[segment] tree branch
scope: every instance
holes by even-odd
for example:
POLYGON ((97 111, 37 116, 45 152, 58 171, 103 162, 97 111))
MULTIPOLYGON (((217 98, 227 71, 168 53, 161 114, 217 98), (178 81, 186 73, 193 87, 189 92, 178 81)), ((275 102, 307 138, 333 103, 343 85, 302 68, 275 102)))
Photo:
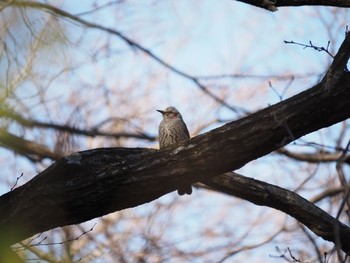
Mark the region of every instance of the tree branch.
POLYGON ((322 192, 318 194, 309 200, 310 202, 315 203, 316 203, 328 197, 332 197, 341 193, 344 193, 347 188, 350 188, 350 183, 345 187, 335 187, 329 188, 322 192))
POLYGON ((249 201, 257 205, 270 207, 281 211, 293 217, 306 226, 317 235, 328 241, 330 241, 336 244, 340 239, 340 244, 338 244, 344 251, 349 252, 350 250, 350 228, 310 202, 293 192, 274 185, 250 178, 245 177, 236 173, 230 172, 209 179, 203 182, 211 187, 220 191, 249 201))
POLYGON ((328 72, 319 84, 289 99, 194 138, 177 146, 162 150, 138 148, 109 148, 95 149, 76 153, 61 159, 23 185, 0 197, 0 241, 7 246, 37 233, 61 226, 78 223, 116 211, 149 202, 182 186, 195 182, 202 181, 257 204, 273 207, 293 216, 305 224, 316 234, 333 242, 348 254, 350 250, 350 229, 299 196, 284 189, 251 179, 228 174, 217 176, 223 173, 237 169, 249 162, 265 155, 309 133, 342 121, 350 117, 350 75, 346 68, 350 53, 350 34, 347 35, 328 72), (304 214, 300 214, 298 210, 302 210, 307 208, 304 214), (234 186, 240 183, 240 187, 234 186))
POLYGON ((350 6, 350 5, 349 1, 345 0, 235 0, 241 2, 258 7, 266 9, 270 11, 276 11, 277 7, 296 6, 331 6, 345 8, 349 8, 350 6))
MULTIPOLYGON (((177 146, 162 150, 138 148, 109 148, 95 149, 76 153, 59 160, 27 183, 0 197, 0 232, 9 244, 15 243, 36 233, 45 231, 56 227, 78 223, 116 211, 146 203, 189 183, 204 181, 214 176, 237 169, 249 162, 273 151, 306 134, 342 121, 350 117, 350 74, 344 70, 347 61, 343 58, 350 55, 350 34, 348 34, 341 47, 331 67, 333 75, 328 72, 325 78, 312 88, 277 104, 199 136, 177 146)), ((333 235, 329 233, 329 225, 316 227, 312 225, 313 231, 327 239, 332 239, 333 235)), ((275 208, 280 209, 287 200, 288 196, 278 195, 273 201, 275 208)), ((345 252, 350 251, 350 244, 345 242, 343 234, 339 234, 340 245, 345 252)), ((336 233, 344 228, 339 222, 333 220, 336 233)), ((261 200, 261 205, 271 205, 261 200)), ((311 218, 319 223, 319 218, 311 218)), ((305 217, 305 222, 311 219, 305 217)), ((344 236, 348 233, 345 229, 344 236)))
POLYGON ((239 107, 230 105, 225 101, 218 96, 211 92, 206 86, 202 84, 199 77, 193 76, 178 68, 177 68, 164 60, 149 49, 145 47, 133 40, 128 37, 122 33, 112 28, 105 27, 96 23, 88 21, 51 5, 34 1, 12 1, 10 6, 17 7, 21 7, 32 8, 41 10, 45 10, 53 14, 77 23, 83 26, 90 28, 97 29, 115 36, 119 38, 132 48, 141 52, 149 57, 167 69, 176 74, 192 82, 204 93, 221 105, 235 112, 241 111, 245 112, 245 110, 239 107))
POLYGON ((11 150, 28 158, 33 161, 40 161, 45 158, 49 158, 55 160, 61 158, 59 154, 52 151, 46 147, 46 146, 36 142, 27 140, 10 133, 3 129, 0 129, 0 146, 11 150))
MULTIPOLYGON (((331 162, 337 162, 341 156, 341 153, 337 152, 333 153, 325 151, 321 151, 313 153, 298 153, 289 151, 285 148, 281 148, 276 151, 276 152, 284 155, 288 157, 296 160, 301 161, 312 163, 331 162)), ((346 155, 344 159, 344 163, 350 164, 350 155, 346 155)))
POLYGON ((119 132, 107 132, 101 131, 97 128, 87 129, 82 129, 78 128, 68 125, 57 124, 57 123, 44 122, 32 119, 27 119, 23 117, 19 114, 7 108, 2 105, 0 108, 0 117, 13 120, 24 127, 29 128, 33 128, 35 127, 40 128, 53 129, 59 131, 66 132, 72 134, 81 135, 91 137, 101 136, 105 137, 120 138, 132 138, 146 140, 151 141, 155 141, 155 137, 145 133, 119 132))

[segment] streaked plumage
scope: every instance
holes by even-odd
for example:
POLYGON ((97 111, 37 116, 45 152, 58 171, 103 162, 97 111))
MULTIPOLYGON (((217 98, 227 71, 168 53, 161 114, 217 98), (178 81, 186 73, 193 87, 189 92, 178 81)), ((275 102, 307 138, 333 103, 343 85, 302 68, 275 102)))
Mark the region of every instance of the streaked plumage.
MULTIPOLYGON (((170 146, 179 142, 189 140, 190 138, 188 130, 186 125, 183 120, 181 115, 178 110, 174 107, 170 106, 164 110, 157 110, 163 115, 163 119, 159 126, 159 143, 160 149, 170 146)), ((178 195, 188 194, 192 194, 192 190, 191 186, 178 189, 178 195)))

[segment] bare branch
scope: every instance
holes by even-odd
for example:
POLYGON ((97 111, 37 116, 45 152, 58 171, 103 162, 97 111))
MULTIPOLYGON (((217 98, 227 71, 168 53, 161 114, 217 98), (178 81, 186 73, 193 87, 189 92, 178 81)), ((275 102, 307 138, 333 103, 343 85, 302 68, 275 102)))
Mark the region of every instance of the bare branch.
MULTIPOLYGON (((350 74, 342 70, 331 87, 327 83, 333 80, 323 81, 312 88, 286 100, 202 135, 196 137, 176 147, 159 151, 150 149, 136 148, 110 148, 90 150, 73 154, 58 161, 26 184, 0 197, 0 229, 10 230, 8 242, 14 242, 37 233, 59 226, 78 223, 115 211, 149 202, 180 187, 240 168, 248 162, 265 155, 308 133, 344 120, 350 117, 350 74)), ((335 243, 350 252, 350 244, 343 240, 350 240, 349 234, 342 224, 327 217, 323 226, 314 226, 313 222, 319 223, 318 218, 313 218, 308 225, 312 231, 328 240, 334 240, 334 232, 330 233, 329 222, 334 223, 341 232, 339 236, 341 243, 335 243)), ((350 53, 350 34, 341 46, 340 51, 350 53)), ((286 196, 281 195, 274 200, 277 209, 282 209, 286 196)), ((304 222, 310 214, 298 215, 294 210, 289 212, 304 222)), ((334 62, 339 64, 336 55, 334 62)), ((256 202, 264 200, 260 197, 256 202)), ((248 182, 246 186, 250 190, 248 182)))
MULTIPOLYGON (((333 153, 325 151, 321 151, 313 153, 298 153, 290 151, 284 148, 279 148, 276 152, 299 161, 309 162, 310 163, 331 162, 337 162, 342 154, 337 152, 333 153)), ((344 159, 344 163, 350 164, 350 155, 346 155, 344 159)))
POLYGON ((60 154, 54 152, 49 149, 44 145, 40 144, 36 142, 27 140, 10 133, 3 129, 0 129, 0 146, 7 148, 11 150, 28 158, 33 161, 39 161, 45 158, 49 158, 53 160, 56 160, 62 157, 60 154))
POLYGON ((53 129, 59 131, 67 132, 72 134, 88 136, 89 137, 94 137, 99 136, 117 138, 132 138, 145 140, 150 141, 155 141, 155 136, 147 135, 149 134, 138 132, 140 133, 124 132, 108 132, 100 131, 98 128, 99 125, 91 129, 82 129, 78 128, 68 125, 57 124, 55 123, 43 122, 31 119, 26 119, 19 114, 12 111, 13 110, 5 109, 4 107, 0 107, 0 117, 1 117, 13 120, 24 127, 31 128, 37 127, 38 128, 44 128, 53 129))
POLYGON ((295 6, 313 6, 317 5, 322 6, 332 6, 336 7, 349 8, 350 6, 350 5, 349 1, 345 0, 235 0, 241 2, 258 7, 266 9, 270 11, 276 11, 278 7, 295 6))
POLYGON ((347 187, 337 187, 329 188, 322 192, 318 194, 309 200, 310 202, 315 203, 316 203, 328 197, 332 197, 339 194, 344 192, 347 188, 350 188, 350 184, 349 183, 347 187))
POLYGON ((17 177, 15 182, 13 186, 11 187, 11 191, 16 187, 18 182, 21 177, 23 177, 23 172, 21 175, 17 177))
POLYGON ((53 14, 77 23, 86 27, 97 29, 108 33, 117 36, 133 49, 140 51, 148 56, 172 72, 192 82, 202 91, 210 97, 219 104, 233 111, 234 112, 245 111, 239 107, 230 105, 225 101, 213 93, 204 85, 200 82, 200 78, 191 75, 173 66, 158 56, 150 50, 124 35, 124 34, 112 28, 105 27, 95 23, 88 21, 64 11, 58 8, 44 3, 24 1, 13 1, 10 6, 19 7, 26 7, 38 9, 42 9, 48 11, 53 14))
POLYGON ((350 228, 296 194, 276 186, 230 173, 220 176, 220 174, 237 169, 249 162, 272 152, 294 140, 306 134, 342 121, 350 117, 350 74, 345 70, 350 53, 350 38, 348 34, 326 75, 319 84, 291 98, 241 119, 230 123, 174 147, 158 151, 153 149, 135 148, 104 148, 75 153, 59 160, 27 183, 0 197, 0 240, 8 245, 39 232, 65 225, 78 223, 119 210, 144 204, 185 185, 199 181, 205 182, 221 191, 243 198, 259 205, 264 205, 278 209, 298 219, 306 225, 316 234, 335 243, 337 247, 348 253, 350 249, 350 228))
POLYGON ((255 204, 271 207, 280 210, 293 217, 306 226, 317 235, 320 236, 326 240, 336 243, 338 235, 341 241, 341 245, 344 251, 350 251, 350 244, 349 240, 350 236, 350 228, 331 216, 327 213, 292 191, 257 180, 245 177, 236 173, 226 173, 224 174, 204 181, 207 185, 226 193, 249 201, 255 204))
POLYGON ((301 46, 305 49, 307 48, 311 48, 317 51, 322 52, 326 52, 330 57, 334 58, 334 56, 330 53, 328 49, 329 49, 330 41, 328 41, 326 49, 325 47, 316 46, 311 42, 313 41, 309 41, 309 44, 304 44, 292 41, 284 41, 284 43, 289 44, 293 44, 301 46))

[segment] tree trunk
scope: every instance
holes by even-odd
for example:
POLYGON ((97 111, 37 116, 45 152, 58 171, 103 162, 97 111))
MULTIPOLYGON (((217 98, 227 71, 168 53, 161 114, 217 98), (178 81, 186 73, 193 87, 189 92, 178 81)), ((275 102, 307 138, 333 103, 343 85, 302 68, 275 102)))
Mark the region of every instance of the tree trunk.
MULTIPOLYGON (((139 148, 109 148, 95 149, 76 153, 61 159, 22 186, 0 197, 0 226, 1 238, 9 245, 41 232, 64 225, 75 224, 116 211, 146 203, 189 183, 201 181, 210 182, 210 178, 239 168, 251 161, 267 154, 306 134, 342 121, 350 117, 350 74, 345 70, 350 51, 350 33, 347 36, 327 73, 321 82, 313 87, 289 99, 199 136, 177 146, 162 150, 139 148)), ((311 228, 316 234, 336 243, 346 252, 350 251, 350 230, 334 219, 334 229, 341 227, 345 233, 338 240, 334 233, 326 234, 311 228)), ((289 196, 275 195, 275 208, 283 210, 280 205, 289 196)), ((320 225, 323 221, 313 217, 304 220, 316 220, 320 225)), ((260 205, 271 205, 262 199, 260 205)), ((297 203, 293 209, 299 209, 297 203)), ((221 181, 221 188, 226 182, 221 181)), ((251 191, 247 184, 247 192, 251 191)))

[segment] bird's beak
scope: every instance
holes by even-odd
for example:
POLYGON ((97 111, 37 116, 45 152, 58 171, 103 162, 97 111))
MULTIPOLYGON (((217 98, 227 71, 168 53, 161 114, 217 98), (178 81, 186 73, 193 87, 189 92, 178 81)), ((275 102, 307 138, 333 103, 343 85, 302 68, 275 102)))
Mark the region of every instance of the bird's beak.
POLYGON ((165 112, 161 110, 155 110, 161 113, 163 115, 165 112))

